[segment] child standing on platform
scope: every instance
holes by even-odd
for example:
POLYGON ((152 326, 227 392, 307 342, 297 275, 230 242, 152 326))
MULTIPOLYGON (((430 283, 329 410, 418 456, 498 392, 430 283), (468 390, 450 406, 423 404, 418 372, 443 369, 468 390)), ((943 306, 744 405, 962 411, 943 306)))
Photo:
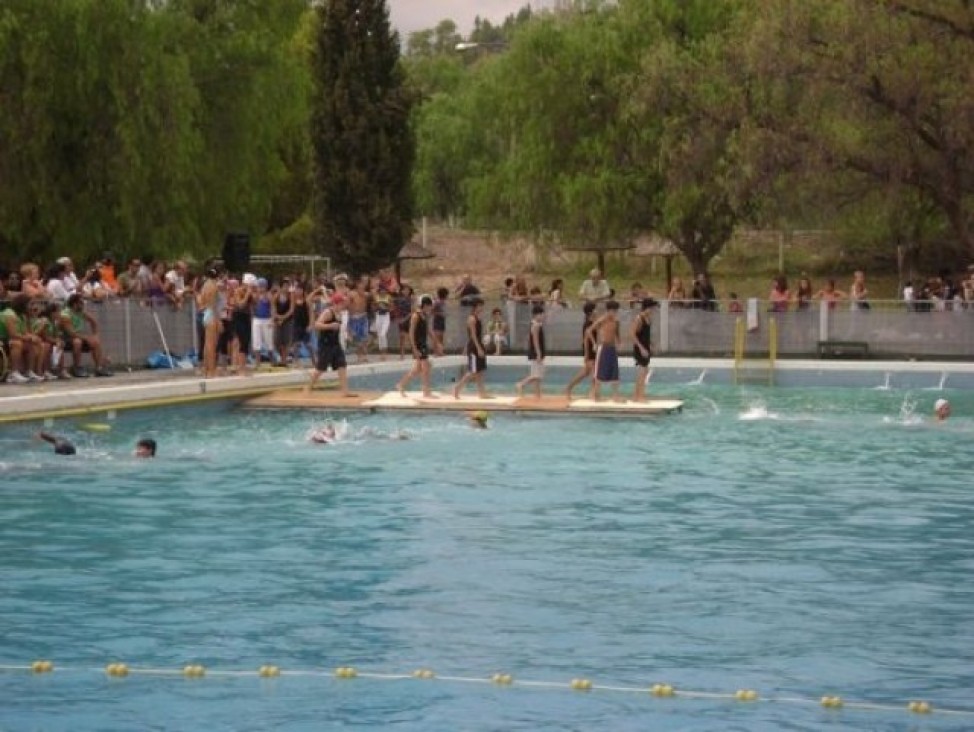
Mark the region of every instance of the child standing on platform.
POLYGON ((542 382, 544 375, 545 343, 544 326, 544 307, 536 304, 532 309, 532 317, 529 334, 527 355, 530 365, 529 375, 517 383, 515 388, 518 398, 522 398, 524 389, 528 384, 533 384, 535 388, 536 399, 541 400, 542 382))
POLYGON ((619 395, 619 375, 618 348, 621 342, 620 327, 618 317, 619 303, 610 299, 606 304, 606 312, 590 326, 589 333, 596 336, 598 345, 596 353, 595 368, 595 377, 592 383, 591 398, 597 401, 601 398, 600 389, 603 382, 611 385, 612 395, 613 400, 618 401, 619 395))

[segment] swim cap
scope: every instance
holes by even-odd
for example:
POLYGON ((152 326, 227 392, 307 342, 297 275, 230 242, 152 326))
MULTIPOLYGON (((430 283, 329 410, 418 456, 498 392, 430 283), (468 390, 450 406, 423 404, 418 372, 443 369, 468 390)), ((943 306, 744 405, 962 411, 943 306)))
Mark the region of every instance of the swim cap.
POLYGON ((949 402, 945 399, 941 398, 935 402, 934 407, 934 411, 939 411, 943 408, 949 406, 949 402))
POLYGON ((263 278, 259 278, 258 280, 257 278, 256 284, 258 288, 267 288, 268 284, 267 280, 263 278))

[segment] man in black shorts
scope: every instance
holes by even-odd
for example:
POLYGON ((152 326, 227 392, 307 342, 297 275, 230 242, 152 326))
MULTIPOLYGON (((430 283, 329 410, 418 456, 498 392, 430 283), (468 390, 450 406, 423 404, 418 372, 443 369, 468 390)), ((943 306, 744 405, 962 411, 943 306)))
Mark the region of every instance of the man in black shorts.
POLYGON ((348 391, 346 356, 340 342, 341 320, 341 314, 347 306, 347 298, 341 294, 336 294, 331 298, 330 306, 324 309, 315 321, 313 328, 319 333, 317 358, 310 378, 310 382, 305 388, 305 393, 310 393, 321 375, 329 369, 338 372, 340 394, 344 397, 355 396, 348 391))
POLYGON ((399 380, 397 388, 401 396, 406 397, 405 387, 418 375, 421 380, 423 397, 432 397, 432 392, 430 386, 430 354, 428 342, 429 324, 433 307, 433 299, 427 295, 423 295, 420 302, 420 309, 411 315, 408 336, 408 341, 413 357, 413 365, 410 371, 399 380))
POLYGON ((454 389, 454 398, 459 399, 460 392, 467 382, 472 379, 476 382, 478 397, 482 399, 490 398, 485 389, 484 375, 487 365, 486 355, 483 344, 483 330, 481 316, 485 302, 477 296, 468 302, 472 309, 466 323, 467 337, 465 352, 467 360, 467 371, 457 383, 454 389))

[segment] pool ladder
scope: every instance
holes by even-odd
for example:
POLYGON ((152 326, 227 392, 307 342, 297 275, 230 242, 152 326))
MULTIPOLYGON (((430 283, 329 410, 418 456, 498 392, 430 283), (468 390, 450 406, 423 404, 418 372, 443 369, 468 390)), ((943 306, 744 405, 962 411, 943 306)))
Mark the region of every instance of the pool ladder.
POLYGON ((735 326, 734 361, 734 384, 767 382, 769 386, 774 386, 775 380, 775 366, 777 355, 778 336, 777 331, 777 323, 774 317, 769 318, 768 343, 768 358, 746 358, 747 330, 745 320, 739 317, 736 321, 735 326))

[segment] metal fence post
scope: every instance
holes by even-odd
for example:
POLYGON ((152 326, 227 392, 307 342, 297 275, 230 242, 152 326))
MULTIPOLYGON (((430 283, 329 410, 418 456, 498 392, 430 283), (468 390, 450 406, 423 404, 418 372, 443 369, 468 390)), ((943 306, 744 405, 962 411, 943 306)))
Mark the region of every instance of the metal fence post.
POLYGON ((668 300, 662 300, 660 308, 660 316, 659 321, 660 329, 659 340, 660 352, 665 355, 669 350, 669 314, 670 304, 668 300))
POLYGON ((131 300, 125 298, 123 311, 124 323, 124 345, 126 364, 130 365, 133 363, 132 350, 132 334, 131 311, 131 300))
POLYGON ((829 341, 829 324, 830 302, 824 300, 820 302, 819 323, 819 341, 829 341))

